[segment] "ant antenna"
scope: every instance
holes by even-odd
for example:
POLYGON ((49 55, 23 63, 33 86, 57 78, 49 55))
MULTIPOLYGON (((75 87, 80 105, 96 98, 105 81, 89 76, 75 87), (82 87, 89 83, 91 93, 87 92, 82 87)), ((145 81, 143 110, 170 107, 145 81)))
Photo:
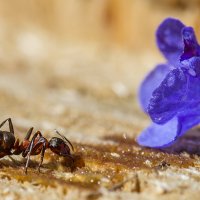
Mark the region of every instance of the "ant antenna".
POLYGON ((58 135, 62 137, 62 139, 66 141, 66 144, 69 144, 71 148, 73 151, 74 153, 74 148, 72 144, 66 137, 61 134, 55 129, 55 131, 58 135))

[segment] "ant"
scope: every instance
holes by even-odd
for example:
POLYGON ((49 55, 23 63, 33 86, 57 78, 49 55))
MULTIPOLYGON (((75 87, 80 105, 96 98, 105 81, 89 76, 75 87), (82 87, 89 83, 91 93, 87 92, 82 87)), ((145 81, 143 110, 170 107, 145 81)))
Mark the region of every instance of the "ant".
POLYGON ((56 137, 52 137, 49 141, 44 137, 42 135, 40 131, 37 131, 33 136, 31 140, 29 140, 33 131, 33 127, 30 128, 27 133, 23 141, 20 143, 19 139, 15 140, 14 130, 13 125, 11 118, 9 118, 5 120, 0 124, 0 129, 2 128, 4 124, 8 121, 9 125, 9 131, 4 131, 0 130, 0 158, 1 158, 7 155, 9 156, 12 155, 18 155, 22 154, 23 157, 27 157, 27 159, 25 167, 25 172, 27 175, 27 171, 29 164, 31 155, 37 155, 41 154, 40 162, 38 168, 38 172, 40 172, 40 168, 43 162, 44 154, 45 154, 45 150, 49 148, 51 151, 60 156, 65 157, 69 157, 73 162, 74 164, 74 159, 71 154, 71 151, 75 152, 74 151, 73 145, 71 143, 67 138, 62 135, 56 130, 56 132, 61 138, 56 137))

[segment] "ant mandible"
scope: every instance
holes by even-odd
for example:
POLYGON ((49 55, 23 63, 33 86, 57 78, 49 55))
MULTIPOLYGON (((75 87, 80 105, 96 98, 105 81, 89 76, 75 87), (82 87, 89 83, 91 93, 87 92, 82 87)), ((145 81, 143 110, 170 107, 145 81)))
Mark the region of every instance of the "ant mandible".
POLYGON ((27 175, 27 171, 29 164, 31 154, 32 155, 37 155, 41 154, 41 157, 40 162, 38 167, 38 171, 40 172, 40 168, 43 162, 44 154, 45 154, 45 150, 49 148, 51 151, 60 156, 67 157, 69 157, 73 162, 74 164, 74 159, 71 154, 71 151, 74 151, 73 145, 71 143, 67 138, 62 135, 57 131, 56 132, 61 138, 56 137, 52 137, 49 141, 44 137, 42 135, 40 131, 37 131, 33 136, 31 140, 29 140, 31 136, 33 129, 33 127, 30 128, 27 133, 23 141, 20 143, 19 139, 15 140, 14 130, 13 125, 11 118, 9 118, 5 120, 0 124, 0 129, 2 128, 4 124, 8 121, 9 125, 9 131, 4 131, 0 130, 0 158, 1 158, 7 155, 17 155, 22 154, 23 157, 27 157, 27 159, 25 167, 25 172, 27 175))

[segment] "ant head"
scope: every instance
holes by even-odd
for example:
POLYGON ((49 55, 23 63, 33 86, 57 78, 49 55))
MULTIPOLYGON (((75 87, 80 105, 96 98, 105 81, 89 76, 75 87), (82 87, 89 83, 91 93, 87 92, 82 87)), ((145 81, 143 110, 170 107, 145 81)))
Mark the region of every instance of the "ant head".
POLYGON ((57 134, 63 138, 61 139, 62 138, 53 137, 49 142, 49 147, 51 150, 53 152, 59 155, 65 156, 70 155, 70 152, 71 150, 74 151, 74 149, 72 145, 69 140, 68 140, 62 135, 57 131, 56 132, 57 134))

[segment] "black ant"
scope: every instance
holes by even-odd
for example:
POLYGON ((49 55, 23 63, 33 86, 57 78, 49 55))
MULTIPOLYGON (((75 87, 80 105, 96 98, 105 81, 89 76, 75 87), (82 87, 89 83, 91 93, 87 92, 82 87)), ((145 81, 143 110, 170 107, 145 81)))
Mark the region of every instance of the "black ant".
POLYGON ((61 138, 56 137, 52 137, 49 141, 44 137, 42 135, 40 131, 37 131, 33 136, 31 140, 29 140, 33 130, 33 127, 30 128, 26 135, 24 139, 20 144, 19 139, 15 140, 14 131, 14 130, 11 118, 9 118, 5 120, 0 124, 0 129, 1 129, 4 124, 8 121, 9 125, 9 131, 2 131, 0 130, 0 158, 1 158, 7 155, 17 155, 22 154, 23 157, 27 157, 27 159, 25 167, 25 172, 27 175, 27 171, 29 164, 31 154, 32 155, 36 155, 41 154, 41 157, 40 162, 38 167, 38 171, 40 172, 40 168, 43 162, 44 154, 45 154, 45 150, 49 148, 51 151, 60 156, 67 157, 69 157, 73 162, 74 164, 74 159, 71 154, 71 151, 74 151, 73 145, 71 143, 67 138, 62 135, 57 131, 56 132, 61 138))

